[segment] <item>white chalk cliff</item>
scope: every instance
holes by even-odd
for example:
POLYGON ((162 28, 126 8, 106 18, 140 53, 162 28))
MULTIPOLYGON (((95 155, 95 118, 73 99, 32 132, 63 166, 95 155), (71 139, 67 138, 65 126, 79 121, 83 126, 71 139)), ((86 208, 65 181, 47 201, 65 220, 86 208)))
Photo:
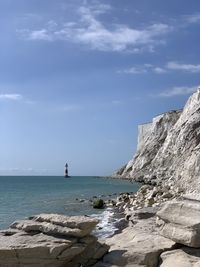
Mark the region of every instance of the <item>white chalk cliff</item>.
POLYGON ((121 177, 132 178, 136 181, 138 181, 155 184, 166 183, 173 185, 187 192, 193 191, 200 192, 200 88, 198 88, 196 92, 189 98, 183 110, 171 111, 155 117, 151 123, 140 125, 138 131, 138 145, 136 153, 133 159, 125 166, 118 171, 116 175, 121 177))

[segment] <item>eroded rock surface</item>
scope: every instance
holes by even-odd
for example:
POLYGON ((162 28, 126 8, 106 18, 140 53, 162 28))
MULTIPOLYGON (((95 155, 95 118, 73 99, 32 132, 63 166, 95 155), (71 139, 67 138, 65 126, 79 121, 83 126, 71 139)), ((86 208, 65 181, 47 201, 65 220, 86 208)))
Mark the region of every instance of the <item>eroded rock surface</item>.
POLYGON ((200 250, 198 249, 193 249, 185 247, 184 248, 170 251, 162 253, 161 255, 161 259, 162 263, 161 262, 160 267, 173 267, 171 266, 178 267, 200 267, 200 250))
POLYGON ((192 247, 200 247, 200 202, 196 201, 188 200, 181 201, 173 201, 166 203, 164 207, 156 215, 163 221, 163 225, 161 222, 160 234, 175 241, 175 242, 186 245, 192 247))
POLYGON ((133 159, 122 169, 116 175, 124 177, 132 178, 137 181, 142 181, 146 183, 165 184, 169 184, 174 187, 182 189, 187 192, 193 191, 200 192, 200 88, 189 99, 184 107, 183 111, 171 111, 154 118, 151 125, 148 124, 148 129, 142 131, 142 138, 139 137, 138 149, 133 159))
POLYGON ((93 264, 105 254, 108 250, 108 245, 105 245, 98 242, 96 237, 95 237, 90 234, 98 222, 97 220, 86 216, 74 216, 70 217, 62 215, 52 214, 40 214, 42 215, 35 216, 30 219, 13 223, 10 229, 0 232, 0 267, 31 267, 35 266, 40 267, 61 267, 65 266, 70 267, 89 266, 93 264))

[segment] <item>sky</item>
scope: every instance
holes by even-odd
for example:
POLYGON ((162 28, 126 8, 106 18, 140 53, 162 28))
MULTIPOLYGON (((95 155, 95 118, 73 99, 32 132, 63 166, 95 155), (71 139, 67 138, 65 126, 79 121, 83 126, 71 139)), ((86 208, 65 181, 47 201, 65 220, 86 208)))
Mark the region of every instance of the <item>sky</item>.
POLYGON ((200 83, 200 2, 196 0, 185 1, 179 0, 162 1, 158 0, 55 0, 0 0, 0 7, 0 175, 64 175, 64 163, 68 162, 70 175, 110 175, 133 157, 137 143, 137 125, 151 121, 154 116, 167 111, 182 108, 190 95, 196 90, 200 83))

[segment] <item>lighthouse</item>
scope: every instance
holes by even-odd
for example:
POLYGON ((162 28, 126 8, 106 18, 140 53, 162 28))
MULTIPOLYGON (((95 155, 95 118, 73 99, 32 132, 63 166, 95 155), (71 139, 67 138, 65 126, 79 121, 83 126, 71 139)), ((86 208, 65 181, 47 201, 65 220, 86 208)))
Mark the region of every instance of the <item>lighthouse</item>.
POLYGON ((68 172, 68 164, 66 162, 65 166, 65 170, 64 175, 65 177, 69 177, 68 172))

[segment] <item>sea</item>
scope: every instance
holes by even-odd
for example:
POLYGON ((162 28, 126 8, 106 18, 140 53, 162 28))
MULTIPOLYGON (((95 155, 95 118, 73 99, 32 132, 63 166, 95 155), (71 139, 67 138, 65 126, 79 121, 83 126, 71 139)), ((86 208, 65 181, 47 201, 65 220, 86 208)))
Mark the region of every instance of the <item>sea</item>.
POLYGON ((113 234, 117 230, 115 225, 116 225, 113 208, 101 209, 100 210, 92 208, 91 200, 95 197, 106 199, 111 198, 115 199, 121 192, 136 192, 140 186, 136 183, 132 183, 127 180, 114 179, 110 178, 96 177, 74 176, 67 178, 60 176, 0 176, 0 229, 6 229, 13 222, 20 219, 24 219, 30 216, 42 213, 55 213, 67 215, 90 215, 98 218, 100 222, 96 236, 107 237, 113 234))

